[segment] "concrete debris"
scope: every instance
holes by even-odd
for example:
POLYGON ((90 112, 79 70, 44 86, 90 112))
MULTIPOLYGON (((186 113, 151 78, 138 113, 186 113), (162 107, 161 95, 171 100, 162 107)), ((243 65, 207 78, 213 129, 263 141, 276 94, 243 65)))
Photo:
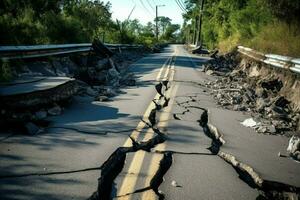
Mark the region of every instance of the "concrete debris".
POLYGON ((120 73, 114 68, 110 68, 112 69, 109 69, 107 74, 106 77, 106 82, 110 85, 114 87, 118 87, 120 84, 119 82, 121 78, 120 73))
POLYGON ((287 151, 291 157, 299 161, 300 161, 300 137, 298 136, 293 135, 290 139, 289 142, 287 149, 287 151))
MULTIPOLYGON (((218 72, 229 72, 233 70, 237 65, 237 51, 233 51, 229 53, 224 55, 215 55, 215 59, 210 60, 209 62, 204 65, 204 71, 207 72, 209 70, 208 74, 213 74, 217 71, 218 72)), ((218 74, 220 73, 215 73, 218 74)))
POLYGON ((109 101, 111 97, 118 95, 121 91, 118 89, 122 86, 135 86, 136 82, 134 74, 129 72, 129 66, 134 62, 144 56, 150 50, 144 49, 135 49, 128 51, 117 52, 112 56, 108 60, 106 56, 83 55, 52 58, 48 60, 40 61, 34 59, 24 61, 16 68, 11 69, 13 78, 29 78, 39 76, 65 76, 75 78, 76 80, 55 89, 55 91, 49 91, 46 95, 38 92, 32 93, 32 97, 26 99, 21 101, 20 98, 9 98, 4 102, 9 102, 10 108, 7 109, 3 104, 0 110, 0 128, 12 121, 18 123, 22 124, 22 130, 29 130, 28 132, 33 133, 38 129, 29 123, 28 128, 24 127, 26 123, 33 122, 38 124, 45 123, 47 116, 61 115, 62 108, 55 104, 66 103, 74 95, 93 97, 95 101, 101 101, 99 102, 109 101), (15 105, 23 109, 14 109, 15 105))
POLYGON ((109 69, 110 67, 109 61, 106 59, 101 59, 103 60, 99 60, 96 65, 95 67, 97 71, 100 71, 109 69))
POLYGON ((86 89, 86 93, 88 96, 92 96, 93 97, 98 95, 98 91, 97 91, 94 89, 90 87, 87 87, 86 89))
POLYGON ((36 119, 41 120, 41 119, 45 119, 47 116, 47 111, 43 110, 41 110, 35 113, 35 115, 36 119))
POLYGON ((29 135, 35 135, 43 131, 41 130, 43 129, 41 129, 33 123, 31 122, 29 122, 25 124, 25 126, 26 130, 29 135))
POLYGON ((109 101, 109 98, 107 96, 101 95, 95 98, 96 101, 104 102, 109 101))
POLYGON ((261 123, 255 126, 255 130, 260 133, 271 134, 281 134, 290 135, 294 132, 300 129, 297 127, 299 123, 299 113, 295 111, 291 108, 290 103, 285 97, 280 95, 280 89, 282 85, 281 81, 276 81, 272 80, 262 82, 265 84, 258 84, 259 80, 255 79, 247 80, 246 76, 241 69, 239 74, 235 69, 234 73, 229 73, 225 76, 218 79, 215 81, 209 82, 205 85, 211 89, 211 94, 217 102, 220 105, 227 109, 239 111, 246 111, 253 114, 261 123))
POLYGON ((132 73, 128 73, 123 75, 122 76, 120 80, 120 84, 122 85, 129 86, 134 86, 136 85, 136 81, 134 77, 134 74, 132 73))
POLYGON ((242 123, 241 121, 241 124, 246 127, 251 127, 252 128, 256 127, 259 123, 256 122, 256 120, 255 122, 253 118, 247 118, 249 119, 245 119, 242 123))
POLYGON ((175 187, 180 187, 174 179, 171 183, 172 186, 175 187))
POLYGON ((212 70, 207 70, 205 73, 208 75, 213 75, 214 73, 214 71, 212 70))
POLYGON ((106 96, 111 97, 117 96, 117 94, 118 94, 116 90, 112 88, 105 88, 107 89, 103 91, 102 94, 106 96))
POLYGON ((56 105, 55 106, 49 109, 48 110, 48 114, 52 116, 56 116, 61 114, 62 112, 62 108, 60 106, 56 105))

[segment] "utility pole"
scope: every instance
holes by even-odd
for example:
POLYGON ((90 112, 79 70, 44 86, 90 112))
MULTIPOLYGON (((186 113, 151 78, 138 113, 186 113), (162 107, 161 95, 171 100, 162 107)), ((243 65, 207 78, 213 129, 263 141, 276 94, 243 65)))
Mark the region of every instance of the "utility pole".
POLYGON ((197 26, 198 18, 196 15, 195 20, 193 32, 193 42, 192 40, 193 46, 195 44, 196 45, 198 39, 197 36, 198 31, 197 26))
POLYGON ((158 38, 159 34, 158 29, 158 7, 162 7, 166 5, 156 5, 156 16, 155 20, 156 24, 156 40, 158 43, 158 38))
POLYGON ((201 35, 202 29, 202 18, 203 14, 204 2, 206 0, 199 0, 200 2, 199 1, 200 5, 199 3, 200 7, 199 14, 198 29, 197 35, 196 46, 200 46, 201 48, 202 44, 202 39, 201 35))

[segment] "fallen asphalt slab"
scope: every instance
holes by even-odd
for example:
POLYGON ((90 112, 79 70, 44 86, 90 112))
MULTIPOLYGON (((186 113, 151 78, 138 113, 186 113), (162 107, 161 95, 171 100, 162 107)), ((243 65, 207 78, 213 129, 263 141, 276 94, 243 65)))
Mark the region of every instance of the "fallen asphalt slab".
POLYGON ((4 96, 17 95, 24 94, 41 91, 48 90, 57 87, 66 83, 70 81, 75 80, 74 79, 66 77, 27 77, 25 78, 20 78, 11 82, 8 84, 0 85, 0 96, 4 96))

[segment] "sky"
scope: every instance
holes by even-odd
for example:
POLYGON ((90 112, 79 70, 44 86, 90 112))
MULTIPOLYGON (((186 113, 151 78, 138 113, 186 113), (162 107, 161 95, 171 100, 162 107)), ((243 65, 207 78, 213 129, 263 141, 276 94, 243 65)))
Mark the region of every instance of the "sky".
POLYGON ((129 15, 134 6, 135 6, 135 8, 130 18, 131 19, 138 19, 141 23, 145 25, 149 21, 153 22, 153 21, 155 17, 155 5, 166 5, 158 8, 158 16, 163 16, 168 17, 173 21, 170 21, 174 24, 180 24, 180 26, 183 22, 182 13, 182 11, 178 5, 177 5, 175 0, 101 0, 105 2, 111 2, 112 6, 111 8, 112 14, 113 19, 117 19, 122 21, 126 19, 129 15))

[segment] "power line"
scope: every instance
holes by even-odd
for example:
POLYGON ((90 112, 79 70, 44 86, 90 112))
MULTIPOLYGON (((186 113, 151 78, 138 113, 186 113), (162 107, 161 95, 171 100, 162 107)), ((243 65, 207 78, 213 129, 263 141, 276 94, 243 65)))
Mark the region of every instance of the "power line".
POLYGON ((176 3, 180 9, 184 12, 187 12, 185 10, 178 1, 179 0, 175 0, 176 3))
POLYGON ((147 0, 148 5, 152 8, 153 11, 155 11, 154 7, 152 5, 149 0, 147 0))
POLYGON ((155 16, 148 10, 148 9, 145 5, 143 1, 141 0, 139 0, 142 5, 147 12, 151 15, 153 15, 151 17, 155 16))
POLYGON ((184 3, 180 0, 178 0, 178 2, 181 6, 183 8, 184 12, 188 12, 186 8, 184 3))
POLYGON ((185 9, 185 4, 181 1, 183 0, 178 0, 179 3, 186 12, 187 12, 186 7, 185 9))
POLYGON ((175 0, 176 3, 179 8, 183 11, 185 11, 183 9, 177 0, 175 0))

